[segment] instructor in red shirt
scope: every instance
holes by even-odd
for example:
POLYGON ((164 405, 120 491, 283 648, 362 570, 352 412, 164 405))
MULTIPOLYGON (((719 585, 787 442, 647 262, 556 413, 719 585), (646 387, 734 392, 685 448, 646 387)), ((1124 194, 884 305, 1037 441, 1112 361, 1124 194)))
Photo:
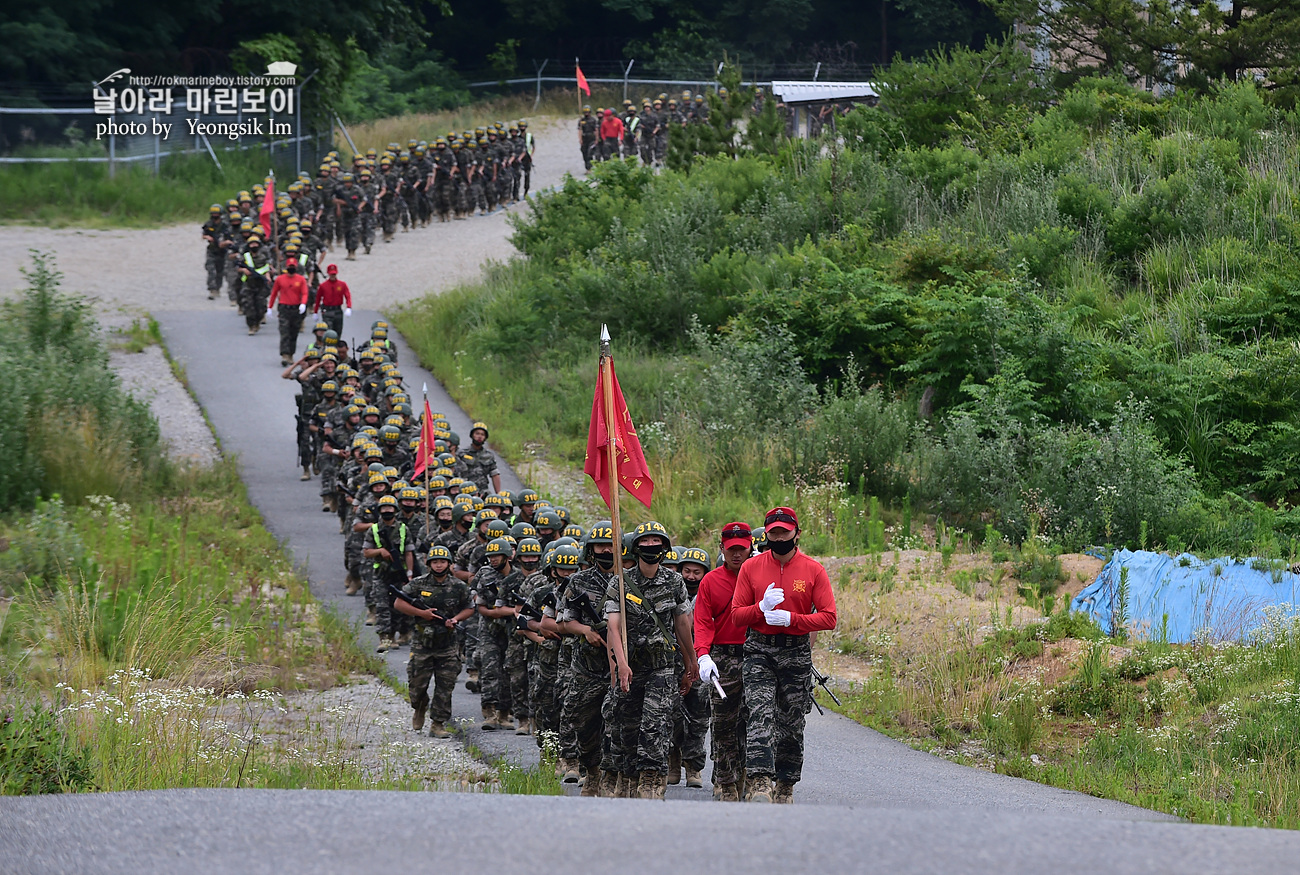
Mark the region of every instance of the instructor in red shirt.
POLYGON ((820 563, 798 550, 799 521, 791 507, 775 507, 767 513, 764 523, 769 550, 746 561, 739 571, 732 603, 732 621, 747 630, 743 654, 744 699, 749 714, 746 729, 746 768, 749 790, 748 801, 792 803, 794 785, 801 778, 805 717, 811 706, 811 632, 834 629, 836 622, 836 605, 827 572, 820 563))
POLYGON ((700 584, 694 607, 694 643, 699 663, 701 680, 709 687, 711 695, 711 755, 714 763, 713 784, 718 787, 721 802, 738 802, 741 783, 744 776, 745 734, 743 680, 743 647, 747 631, 731 621, 732 601, 739 570, 752 553, 752 531, 745 522, 730 522, 723 527, 721 537, 723 564, 706 574, 700 584), (716 678, 727 698, 722 698, 711 685, 716 678))
POLYGON ((309 289, 306 279, 299 272, 299 266, 296 258, 290 257, 286 263, 285 272, 276 277, 271 291, 266 315, 268 320, 274 315, 277 299, 279 303, 280 358, 282 366, 289 364, 293 361, 297 339, 307 307, 309 289))
POLYGON ((344 317, 351 315, 352 300, 349 288, 346 283, 338 279, 338 266, 331 263, 327 268, 328 279, 318 286, 314 312, 321 313, 324 322, 342 338, 344 317))

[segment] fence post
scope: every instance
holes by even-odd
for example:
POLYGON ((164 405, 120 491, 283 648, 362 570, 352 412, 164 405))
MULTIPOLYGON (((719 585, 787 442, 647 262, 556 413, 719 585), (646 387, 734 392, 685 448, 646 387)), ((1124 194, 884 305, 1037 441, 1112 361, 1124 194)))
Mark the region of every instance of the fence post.
POLYGON ((549 59, 544 59, 542 65, 538 67, 535 60, 533 62, 536 72, 536 93, 534 107, 534 113, 540 106, 542 86, 542 73, 549 62, 549 59))
POLYGON ((635 59, 631 59, 624 72, 623 83, 623 100, 628 100, 628 80, 631 69, 635 62, 635 59))

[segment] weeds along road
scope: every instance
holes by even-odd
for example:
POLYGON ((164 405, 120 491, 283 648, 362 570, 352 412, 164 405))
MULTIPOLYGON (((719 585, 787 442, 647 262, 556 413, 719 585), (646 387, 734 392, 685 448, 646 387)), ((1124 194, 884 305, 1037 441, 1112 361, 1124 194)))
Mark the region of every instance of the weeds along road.
MULTIPOLYGON (((456 794, 193 790, 0 800, 0 872, 173 872, 183 867, 215 872, 368 871, 418 860, 437 861, 440 872, 480 869, 488 847, 493 865, 561 867, 595 835, 634 856, 636 871, 673 871, 706 861, 711 872, 788 872, 830 866, 832 871, 933 872, 1081 871, 1102 868, 1112 873, 1285 871, 1300 855, 1300 834, 1190 826, 1149 811, 964 767, 914 750, 840 717, 813 713, 808 720, 806 772, 791 809, 712 804, 710 791, 670 787, 670 803, 456 794)), ((294 462, 293 385, 280 379, 275 325, 251 338, 229 305, 207 302, 197 243, 186 228, 173 247, 115 256, 163 264, 170 253, 181 252, 175 274, 152 270, 127 293, 111 289, 112 274, 97 277, 76 233, 55 235, 71 292, 92 279, 107 300, 153 312, 227 453, 238 454, 251 499, 310 579, 316 597, 359 620, 363 600, 342 595, 342 540, 333 517, 320 513, 316 481, 301 483, 294 462)), ((364 330, 379 314, 369 306, 387 306, 474 275, 483 259, 510 256, 504 223, 499 215, 399 235, 399 242, 345 269, 361 300, 344 334, 364 330), (477 255, 470 270, 464 253, 450 253, 453 235, 472 233, 477 255)), ((467 434, 470 417, 454 405, 398 337, 403 371, 414 388, 428 382, 431 406, 446 413, 456 431, 467 434)), ((469 729, 466 738, 488 754, 531 766, 537 759, 533 738, 469 729)), ((454 718, 477 722, 479 701, 460 684, 454 699, 454 718)), ((387 668, 404 681, 407 649, 387 653, 387 668)), ((374 633, 363 628, 361 646, 374 647, 374 633)), ((516 488, 519 480, 507 469, 502 482, 516 488)))

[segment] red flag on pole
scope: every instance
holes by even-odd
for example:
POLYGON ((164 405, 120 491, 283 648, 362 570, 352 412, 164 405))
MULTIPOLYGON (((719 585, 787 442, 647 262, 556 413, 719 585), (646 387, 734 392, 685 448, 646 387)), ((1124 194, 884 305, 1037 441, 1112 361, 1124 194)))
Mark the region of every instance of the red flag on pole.
POLYGON ((266 239, 272 240, 272 218, 275 214, 276 194, 275 196, 274 178, 268 183, 259 210, 259 217, 266 239))
POLYGON ((614 418, 613 431, 616 453, 617 481, 634 497, 649 509, 654 485, 625 400, 615 374, 611 358, 599 372, 593 404, 584 471, 590 475, 608 506, 611 502, 611 475, 607 450, 611 429, 605 414, 604 398, 612 387, 614 418), (606 366, 611 386, 606 385, 606 366))
POLYGON ((433 457, 434 443, 435 439, 433 433, 433 419, 427 398, 424 402, 424 407, 419 444, 416 453, 412 477, 417 477, 423 473, 428 466, 429 460, 433 457))
POLYGON ((576 76, 578 89, 584 92, 589 96, 591 95, 591 90, 589 84, 580 67, 581 66, 575 64, 576 68, 576 76))

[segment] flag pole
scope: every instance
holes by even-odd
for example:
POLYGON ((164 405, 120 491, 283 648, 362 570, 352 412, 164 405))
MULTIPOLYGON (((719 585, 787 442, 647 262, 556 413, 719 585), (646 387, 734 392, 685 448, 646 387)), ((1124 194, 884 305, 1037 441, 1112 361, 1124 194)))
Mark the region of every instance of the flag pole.
POLYGON ((427 383, 422 383, 423 402, 424 402, 421 414, 421 445, 420 449, 423 453, 425 458, 424 475, 424 531, 427 538, 430 529, 429 508, 429 448, 424 445, 426 441, 426 427, 424 411, 428 410, 427 397, 427 383))
MULTIPOLYGON (((602 324, 600 340, 600 360, 599 364, 603 396, 604 416, 607 433, 607 456, 610 475, 610 498, 611 524, 614 536, 613 555, 618 581, 620 616, 625 617, 627 604, 622 557, 622 533, 619 510, 619 498, 620 484, 618 472, 618 450, 616 444, 616 431, 615 408, 613 392, 612 357, 610 351, 610 337, 607 326, 602 324)), ((621 625, 620 647, 626 663, 628 656, 628 624, 624 621, 621 625)))

